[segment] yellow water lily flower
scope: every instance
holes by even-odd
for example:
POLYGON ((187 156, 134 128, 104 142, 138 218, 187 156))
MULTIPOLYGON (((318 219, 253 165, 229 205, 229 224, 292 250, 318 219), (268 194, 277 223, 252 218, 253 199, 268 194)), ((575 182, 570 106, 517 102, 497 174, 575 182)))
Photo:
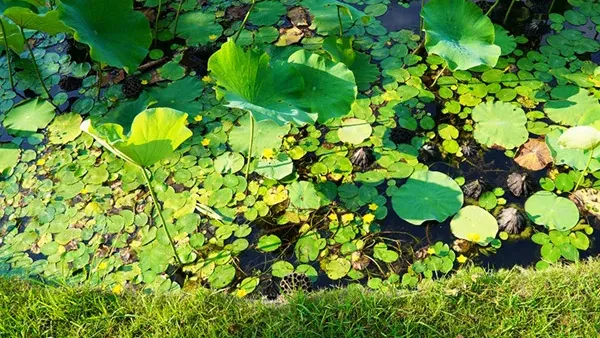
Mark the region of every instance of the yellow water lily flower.
POLYGON ((458 263, 463 264, 467 261, 467 257, 461 254, 457 258, 458 263))
POLYGON ((108 263, 106 262, 102 262, 98 265, 98 269, 100 270, 104 270, 108 267, 108 263))
POLYGON ((262 153, 263 158, 268 159, 273 159, 273 158, 275 154, 273 150, 274 149, 264 149, 262 153))
POLYGON ((143 85, 147 85, 149 83, 147 79, 146 81, 145 79, 141 81, 142 86, 143 85))
POLYGON ((201 122, 203 120, 203 116, 199 115, 198 114, 195 118, 194 116, 194 121, 199 122, 201 122))
POLYGON ((481 238, 481 236, 477 233, 470 233, 467 235, 467 239, 472 242, 480 242, 481 238))
POLYGON ((240 298, 244 297, 249 293, 244 289, 239 289, 237 290, 236 291, 236 296, 240 298))
POLYGON ((204 147, 205 145, 205 147, 210 145, 210 139, 204 138, 201 143, 204 147))
POLYGON ((373 211, 377 210, 379 206, 376 204, 374 203, 372 203, 368 205, 369 209, 369 210, 373 211))
POLYGON ((427 249, 427 253, 430 255, 431 255, 435 254, 436 250, 432 247, 430 247, 427 249))
POLYGON ((112 292, 115 294, 121 294, 123 289, 123 287, 119 284, 115 285, 112 289, 112 292))
POLYGON ((212 82, 212 78, 210 76, 206 75, 202 77, 202 81, 205 82, 212 82))
POLYGON ((363 216, 363 221, 368 224, 372 223, 375 219, 375 216, 372 214, 370 213, 363 216))
POLYGON ((46 160, 44 159, 39 159, 36 163, 36 165, 41 166, 43 166, 46 162, 46 160))
POLYGON ((338 219, 337 214, 333 213, 331 213, 328 217, 329 220, 334 221, 338 221, 338 219))
POLYGON ((347 224, 354 220, 354 215, 352 214, 343 214, 341 218, 343 224, 347 224))

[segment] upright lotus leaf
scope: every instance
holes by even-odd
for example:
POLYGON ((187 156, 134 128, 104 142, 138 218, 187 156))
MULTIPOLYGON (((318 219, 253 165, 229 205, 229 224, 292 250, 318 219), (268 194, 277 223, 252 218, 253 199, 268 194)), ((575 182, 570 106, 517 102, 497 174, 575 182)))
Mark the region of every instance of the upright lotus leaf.
POLYGON ((9 134, 16 136, 28 136, 34 133, 39 129, 45 128, 52 120, 55 115, 54 107, 49 102, 35 98, 23 102, 12 108, 7 114, 3 122, 3 124, 9 134))
POLYGON ((337 34, 339 31, 338 9, 339 7, 343 27, 348 28, 356 22, 368 23, 371 18, 361 11, 349 4, 334 0, 303 0, 301 5, 309 10, 313 18, 313 22, 316 26, 317 33, 322 35, 337 34))
POLYGON ((495 44, 501 48, 501 56, 508 55, 515 50, 517 46, 516 40, 513 35, 509 35, 509 32, 500 25, 494 24, 495 32, 495 44))
POLYGON ((590 94, 589 90, 572 86, 558 86, 552 90, 553 100, 548 101, 544 106, 544 111, 552 121, 567 126, 573 126, 585 124, 583 120, 587 119, 591 116, 596 117, 596 121, 600 116, 600 105, 597 98, 590 94))
POLYGON ((597 147, 600 143, 600 131, 593 127, 587 126, 579 126, 577 127, 572 127, 567 130, 559 137, 558 142, 559 145, 565 148, 572 149, 587 150, 591 150, 597 147))
POLYGON ((40 31, 52 35, 69 32, 70 30, 64 23, 59 20, 59 14, 58 10, 52 10, 42 14, 37 14, 28 8, 20 7, 10 7, 4 11, 4 15, 10 19, 20 27, 40 31))
POLYGON ((424 6, 421 14, 424 24, 424 29, 426 33, 425 46, 429 53, 438 55, 445 59, 450 70, 466 70, 480 65, 495 66, 501 54, 501 48, 495 44, 495 30, 492 21, 485 15, 479 7, 469 0, 431 0, 424 6))
POLYGON ((545 226, 551 230, 555 230, 564 231, 572 229, 579 221, 579 211, 576 205, 570 200, 564 197, 560 197, 553 193, 548 191, 540 191, 530 197, 525 204, 525 210, 529 218, 536 224, 545 226))
POLYGON ((149 22, 141 12, 133 10, 133 0, 63 0, 59 6, 60 20, 67 26, 75 31, 74 38, 78 41, 89 45, 91 56, 94 60, 104 63, 110 66, 121 68, 127 68, 128 72, 134 71, 146 56, 152 41, 152 35, 149 22))
POLYGON ((337 63, 316 54, 312 54, 304 50, 299 50, 289 57, 288 62, 292 63, 301 75, 304 80, 305 87, 302 99, 304 105, 309 107, 310 111, 314 113, 318 113, 318 122, 323 123, 333 118, 339 118, 344 116, 349 113, 358 93, 354 75, 344 63, 337 63))
POLYGON ((18 146, 12 143, 0 143, 0 177, 4 174, 10 174, 12 170, 18 163, 21 151, 18 146))
POLYGON ((590 150, 565 148, 559 144, 559 138, 566 132, 560 129, 556 129, 546 135, 546 143, 550 151, 556 165, 566 165, 577 170, 583 171, 587 166, 590 156, 590 152, 593 152, 592 159, 589 165, 590 172, 600 170, 600 147, 590 150))
POLYGON ((431 220, 442 222, 454 214, 462 207, 464 200, 463 192, 458 184, 450 177, 442 173, 433 171, 419 170, 414 173, 392 196, 392 206, 397 215, 408 222, 415 225, 420 225, 426 221, 431 220))
POLYGON ((520 146, 526 142, 529 134, 526 127, 527 119, 525 113, 521 108, 509 103, 497 101, 498 102, 488 102, 477 105, 472 112, 472 118, 476 123, 474 130, 474 138, 480 143, 489 147, 498 146, 508 149, 520 146))
POLYGON ((484 209, 477 206, 466 206, 459 211, 453 218, 450 223, 452 234, 461 239, 467 240, 484 246, 488 244, 495 238, 499 229, 497 221, 494 216, 484 209))
POLYGON ((357 85, 360 90, 365 90, 369 88, 370 84, 378 79, 379 71, 376 65, 371 63, 371 56, 363 53, 356 52, 353 48, 354 37, 344 37, 330 36, 323 40, 323 48, 330 56, 334 62, 342 62, 353 72, 357 85))
POLYGON ((5 46, 4 41, 4 35, 6 35, 8 46, 8 48, 19 54, 23 52, 25 47, 25 41, 17 25, 4 18, 0 17, 0 51, 4 49, 5 46))
POLYGON ((144 111, 137 115, 133 121, 129 135, 124 135, 122 126, 114 123, 103 124, 95 128, 91 125, 91 121, 87 120, 82 123, 81 129, 92 136, 101 144, 125 160, 142 167, 148 167, 172 154, 177 147, 187 139, 192 136, 192 132, 186 126, 187 114, 168 108, 153 108, 144 111))
POLYGON ((290 65, 280 62, 270 62, 270 58, 266 53, 252 50, 246 52, 232 40, 229 40, 215 53, 210 58, 207 66, 217 83, 217 89, 228 103, 227 107, 242 109, 252 113, 256 121, 271 120, 281 125, 290 122, 300 126, 308 123, 313 123, 316 119, 316 114, 301 108, 299 104, 304 86, 302 77, 295 68, 290 65))
MULTIPOLYGON (((199 11, 193 11, 191 12, 186 12, 180 16, 177 26, 177 35, 185 39, 188 45, 205 45, 217 39, 222 35, 223 29, 216 21, 215 12, 199 11)), ((174 22, 173 24, 173 30, 174 28, 174 22)))

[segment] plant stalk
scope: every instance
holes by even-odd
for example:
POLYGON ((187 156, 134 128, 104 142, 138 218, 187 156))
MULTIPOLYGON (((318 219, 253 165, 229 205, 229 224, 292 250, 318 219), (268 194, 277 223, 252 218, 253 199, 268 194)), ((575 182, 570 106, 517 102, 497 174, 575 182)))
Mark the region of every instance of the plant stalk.
POLYGON ((249 173, 250 171, 250 167, 252 159, 252 152, 254 140, 255 126, 255 122, 253 116, 253 114, 249 112, 250 122, 250 135, 248 153, 247 165, 245 173, 245 178, 247 182, 248 180, 249 173))
MULTIPOLYGON (((419 35, 420 37, 422 33, 424 28, 424 20, 422 16, 420 15, 419 14, 420 24, 419 35)), ((424 5, 424 0, 421 0, 420 14, 421 12, 422 14, 424 5)))
POLYGON ((12 67, 12 63, 10 55, 10 51, 9 47, 8 40, 3 21, 1 19, 0 22, 0 28, 2 32, 7 60, 9 83, 10 81, 11 89, 14 93, 15 92, 15 88, 13 76, 12 71, 13 71, 12 67))
POLYGON ((256 0, 252 0, 252 2, 251 6, 245 16, 238 31, 235 36, 234 41, 235 42, 237 42, 249 18, 249 17, 253 10, 256 4, 256 0))
POLYGON ((337 14, 339 26, 339 36, 342 37, 343 35, 343 24, 341 16, 340 6, 337 6, 337 14))
POLYGON ((183 266, 182 262, 178 255, 176 247, 172 237, 168 229, 162 212, 162 208, 160 205, 153 188, 148 173, 146 172, 146 168, 140 167, 144 176, 147 185, 151 195, 152 200, 161 221, 163 227, 168 238, 179 266, 183 266))
POLYGON ((434 84, 436 84, 438 80, 447 68, 447 65, 445 65, 442 69, 437 75, 434 80, 434 81, 430 86, 430 88, 434 86, 436 85, 434 84))
POLYGON ((19 27, 20 30, 31 57, 33 63, 34 69, 41 84, 43 88, 43 89, 48 97, 48 101, 55 107, 58 108, 54 103, 51 95, 44 81, 38 66, 33 50, 28 42, 27 38, 26 38, 22 27, 19 27))
POLYGON ((102 85, 102 65, 101 62, 98 66, 99 68, 97 72, 97 100, 101 99, 100 98, 102 85))
POLYGON ((512 0, 510 5, 506 13, 503 21, 503 25, 506 25, 506 23, 514 5, 516 1, 517 0, 512 0))
POLYGON ((158 29, 160 14, 161 16, 162 6, 162 0, 158 0, 158 8, 155 21, 154 34, 154 38, 156 41, 157 37, 158 29))
POLYGON ((180 13, 181 12, 184 1, 185 0, 180 0, 176 14, 174 26, 173 36, 175 37, 177 33, 178 24, 180 13))
POLYGON ((555 0, 552 0, 551 4, 548 11, 548 15, 550 15, 552 11, 555 4, 555 0))
POLYGON ((583 181, 584 177, 587 175, 587 171, 590 165, 593 158, 594 150, 595 149, 591 149, 590 151, 590 155, 587 162, 585 167, 580 177, 577 182, 573 191, 573 192, 577 191, 577 190, 583 181))
POLYGON ((495 2, 486 13, 485 15, 489 17, 489 16, 498 4, 499 4, 500 0, 496 0, 495 2))

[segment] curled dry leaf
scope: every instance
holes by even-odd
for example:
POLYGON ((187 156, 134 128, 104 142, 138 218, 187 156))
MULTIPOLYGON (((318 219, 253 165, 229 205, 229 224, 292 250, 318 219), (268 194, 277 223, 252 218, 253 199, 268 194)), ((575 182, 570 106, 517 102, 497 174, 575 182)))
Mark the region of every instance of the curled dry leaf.
POLYGON ((304 32, 296 27, 294 26, 288 29, 282 28, 280 30, 280 35, 278 39, 275 44, 277 46, 288 46, 299 42, 304 36, 304 32))
POLYGON ((590 215, 600 219, 600 191, 596 189, 589 188, 587 189, 580 189, 573 193, 569 197, 578 207, 582 214, 590 215))
POLYGON ((526 169, 534 171, 538 171, 544 169, 548 164, 552 163, 553 160, 549 149, 544 141, 539 139, 529 139, 520 149, 516 157, 515 158, 515 162, 520 166, 526 169))

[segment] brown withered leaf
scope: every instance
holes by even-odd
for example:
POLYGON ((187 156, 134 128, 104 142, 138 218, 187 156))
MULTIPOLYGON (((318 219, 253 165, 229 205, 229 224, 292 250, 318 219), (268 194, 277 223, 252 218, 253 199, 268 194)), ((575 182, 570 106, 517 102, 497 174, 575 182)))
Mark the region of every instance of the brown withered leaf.
POLYGON ((534 171, 538 171, 544 169, 548 164, 552 163, 553 160, 549 149, 544 141, 539 139, 530 139, 523 145, 522 145, 516 157, 515 158, 515 162, 520 166, 526 169, 534 171))
POLYGON ((296 27, 292 27, 288 29, 280 29, 280 34, 279 38, 275 44, 277 46, 288 46, 296 43, 300 41, 304 36, 304 32, 298 28, 296 27))

